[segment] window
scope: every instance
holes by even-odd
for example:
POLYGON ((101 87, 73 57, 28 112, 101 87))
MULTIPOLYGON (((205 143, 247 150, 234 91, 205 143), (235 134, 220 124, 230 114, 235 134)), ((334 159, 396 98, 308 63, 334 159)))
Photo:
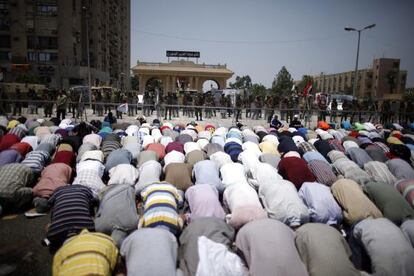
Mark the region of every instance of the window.
POLYGON ((35 49, 36 47, 36 38, 33 36, 27 36, 27 48, 31 49, 35 49))
POLYGON ((37 54, 34 52, 28 52, 27 55, 28 61, 37 61, 37 54))
POLYGON ((26 22, 26 30, 29 32, 33 32, 34 30, 34 20, 32 19, 27 19, 26 22))
POLYGON ((57 53, 40 52, 38 55, 39 62, 43 62, 56 61, 57 59, 57 53))
POLYGON ((399 62, 393 62, 393 67, 395 68, 399 68, 399 62))
POLYGON ((38 17, 39 16, 57 16, 57 5, 54 3, 41 3, 37 5, 37 9, 36 9, 38 17))
POLYGON ((9 5, 8 0, 0 0, 0 15, 8 15, 9 13, 9 5))
POLYGON ((5 61, 10 60, 10 52, 6 51, 0 51, 0 60, 5 61))
POLYGON ((0 35, 0 48, 10 48, 11 46, 10 35, 0 35))
POLYGON ((39 45, 38 43, 39 49, 57 49, 58 47, 57 42, 57 38, 55 37, 38 37, 38 39, 39 45))
POLYGON ((4 31, 8 31, 10 28, 10 19, 6 18, 0 18, 0 30, 4 31))

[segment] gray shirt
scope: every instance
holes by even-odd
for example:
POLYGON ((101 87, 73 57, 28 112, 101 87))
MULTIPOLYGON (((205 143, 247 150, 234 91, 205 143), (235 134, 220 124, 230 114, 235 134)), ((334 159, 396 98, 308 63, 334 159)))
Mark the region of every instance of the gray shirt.
POLYGON ((215 242, 223 244, 229 248, 234 238, 235 232, 233 228, 222 220, 215 218, 198 218, 191 222, 184 230, 180 236, 180 240, 179 257, 180 267, 186 275, 195 275, 196 273, 199 260, 198 249, 198 239, 200 236, 204 236, 215 242))
POLYGON ((263 219, 250 222, 242 227, 239 231, 236 238, 236 245, 243 254, 249 268, 250 275, 255 276, 288 275, 296 275, 294 276, 308 275, 305 266, 302 262, 295 246, 294 233, 290 228, 277 220, 269 219, 263 219))
POLYGON ((355 225, 353 232, 355 238, 361 241, 371 260, 373 275, 392 275, 407 276, 414 275, 414 250, 399 228, 389 220, 384 218, 370 219, 370 218, 362 221, 355 225))
POLYGON ((327 276, 335 275, 336 276, 344 276, 361 275, 350 261, 351 251, 346 241, 340 233, 340 232, 333 228, 324 224, 316 223, 309 223, 300 227, 296 232, 296 236, 295 240, 297 248, 302 260, 305 264, 310 275, 327 276))
POLYGON ((176 275, 177 249, 178 245, 175 236, 168 231, 160 228, 142 228, 135 231, 126 238, 122 244, 120 251, 120 254, 125 257, 128 274, 130 276, 138 275, 143 276, 147 275, 150 276, 156 275, 171 276, 176 275))

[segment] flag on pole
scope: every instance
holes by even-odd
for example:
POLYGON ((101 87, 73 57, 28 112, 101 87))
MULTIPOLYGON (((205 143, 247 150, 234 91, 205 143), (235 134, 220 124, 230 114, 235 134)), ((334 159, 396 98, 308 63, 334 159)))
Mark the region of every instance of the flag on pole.
POLYGON ((303 96, 306 97, 307 97, 312 90, 312 88, 313 86, 311 82, 308 82, 306 86, 303 91, 303 96))
POLYGON ((296 91, 296 85, 294 83, 291 89, 291 91, 296 91))
POLYGON ((128 103, 123 103, 125 104, 122 104, 117 107, 117 111, 124 113, 128 113, 128 103))

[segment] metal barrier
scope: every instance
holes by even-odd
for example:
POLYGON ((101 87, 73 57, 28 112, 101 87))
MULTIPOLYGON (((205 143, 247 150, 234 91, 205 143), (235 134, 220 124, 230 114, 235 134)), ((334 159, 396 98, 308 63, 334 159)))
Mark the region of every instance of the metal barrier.
MULTIPOLYGON (((268 121, 274 114, 278 115, 280 120, 291 121, 294 115, 299 115, 299 118, 306 124, 315 121, 315 117, 320 120, 340 121, 346 120, 355 121, 370 121, 376 123, 398 122, 402 124, 406 124, 414 121, 414 110, 407 112, 388 112, 353 110, 339 110, 335 111, 316 109, 318 108, 306 109, 296 108, 284 109, 276 108, 272 109, 264 108, 254 108, 236 107, 181 105, 159 104, 134 104, 128 103, 128 109, 127 116, 135 116, 142 113, 145 116, 153 116, 167 118, 185 116, 193 118, 204 118, 208 119, 212 117, 223 118, 232 118, 237 121, 243 119, 258 120, 260 119, 268 121)), ((39 108, 52 108, 52 113, 56 107, 56 101, 36 100, 0 99, 0 114, 9 114, 14 112, 16 107, 21 109, 26 108, 31 111, 38 111, 39 108)), ((73 113, 81 111, 82 115, 87 110, 92 110, 92 113, 99 117, 111 111, 116 111, 119 106, 126 103, 102 102, 93 102, 91 107, 88 103, 76 102, 67 102, 68 113, 73 113)))

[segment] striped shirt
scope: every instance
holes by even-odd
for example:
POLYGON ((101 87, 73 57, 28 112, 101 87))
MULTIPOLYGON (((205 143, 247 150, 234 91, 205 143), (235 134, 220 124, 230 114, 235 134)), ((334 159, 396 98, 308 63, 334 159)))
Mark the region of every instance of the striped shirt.
POLYGON ((147 187, 140 193, 144 204, 144 213, 139 222, 139 227, 155 228, 160 227, 165 229, 176 235, 180 233, 183 223, 178 213, 178 206, 183 203, 183 198, 174 186, 166 182, 157 182, 147 187))
POLYGON ((307 152, 317 151, 315 147, 311 144, 307 142, 302 142, 298 144, 298 147, 302 154, 303 154, 307 152))
POLYGON ((391 185, 392 187, 397 180, 393 174, 391 173, 386 164, 381 162, 375 161, 369 161, 371 162, 367 162, 364 166, 364 170, 372 177, 373 181, 378 182, 382 182, 391 185))
POLYGON ((100 233, 90 233, 86 230, 84 230, 78 235, 69 239, 55 255, 53 261, 53 275, 111 275, 117 261, 118 251, 114 241, 107 235, 100 233))
POLYGON ((21 139, 25 136, 27 132, 24 128, 18 126, 13 128, 7 133, 13 134, 17 136, 21 139))
POLYGON ((121 146, 120 142, 116 141, 107 141, 105 140, 102 144, 101 150, 103 151, 105 157, 106 157, 113 151, 117 149, 121 148, 121 146))
POLYGON ((334 173, 332 168, 330 164, 328 164, 324 161, 316 160, 312 160, 308 165, 309 168, 312 172, 315 177, 317 182, 328 186, 331 186, 337 179, 336 175, 334 173))
POLYGON ((55 147, 61 139, 62 138, 61 135, 55 134, 49 134, 47 135, 42 137, 41 139, 41 143, 47 143, 53 145, 55 147))
POLYGON ((46 164, 49 160, 50 157, 48 153, 44 151, 36 151, 38 150, 30 152, 26 155, 26 158, 21 163, 29 167, 35 173, 40 173, 43 169, 46 164))
POLYGON ((395 183, 395 187, 402 195, 414 209, 414 180, 412 179, 410 180, 401 180, 395 183))
POLYGON ((47 237, 52 242, 64 240, 68 235, 74 232, 77 233, 86 228, 92 232, 94 229, 94 223, 91 210, 91 201, 93 197, 92 193, 90 189, 81 185, 70 185, 57 188, 49 200, 49 205, 52 207, 51 212, 51 223, 48 229, 47 237))
POLYGON ((33 174, 30 169, 26 166, 21 164, 8 164, 0 167, 0 200, 21 206, 31 200, 32 194, 32 189, 26 186, 32 183, 34 179, 33 174))

